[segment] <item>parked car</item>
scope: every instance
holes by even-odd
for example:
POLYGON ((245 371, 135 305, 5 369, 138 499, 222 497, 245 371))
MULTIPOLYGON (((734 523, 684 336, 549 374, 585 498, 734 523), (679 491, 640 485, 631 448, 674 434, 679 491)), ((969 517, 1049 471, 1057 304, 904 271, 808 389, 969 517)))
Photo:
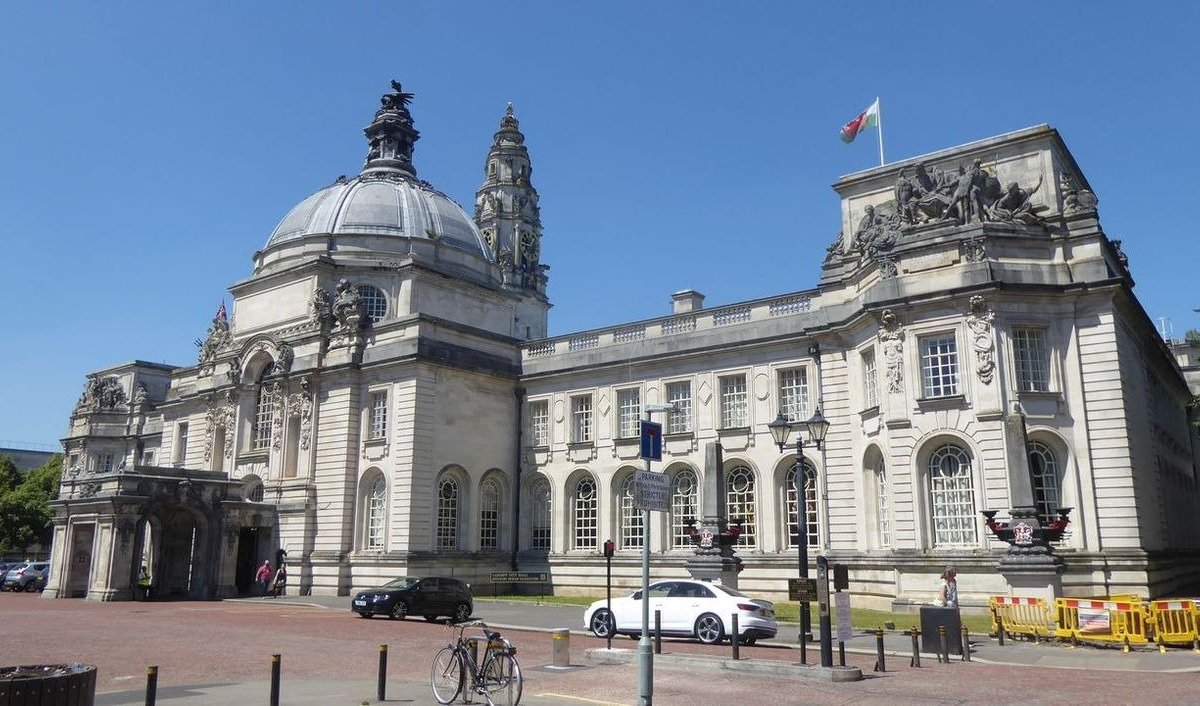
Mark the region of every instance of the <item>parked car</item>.
MULTIPOLYGON (((752 645, 759 639, 774 638, 778 629, 773 602, 751 598, 737 590, 719 583, 693 580, 668 580, 649 584, 649 609, 652 617, 655 610, 661 612, 661 633, 665 635, 693 637, 706 644, 717 644, 732 633, 732 614, 738 613, 738 630, 741 644, 752 645)), ((592 603, 584 612, 584 626, 599 637, 607 637, 609 632, 634 636, 641 635, 642 593, 639 589, 631 595, 612 599, 610 613, 605 599, 592 603)))
POLYGON ((26 591, 31 592, 43 590, 47 582, 49 570, 49 562, 31 562, 8 571, 3 582, 5 590, 14 591, 26 591))
POLYGON ((25 562, 0 562, 0 591, 6 590, 4 582, 7 573, 25 564, 25 562))
POLYGON ((443 616, 447 616, 457 623, 469 619, 473 612, 473 599, 469 585, 457 579, 437 577, 416 578, 402 577, 388 582, 379 587, 365 590, 356 594, 351 603, 351 610, 364 618, 370 618, 376 615, 385 615, 394 620, 404 619, 410 614, 423 616, 425 620, 432 622, 443 616))

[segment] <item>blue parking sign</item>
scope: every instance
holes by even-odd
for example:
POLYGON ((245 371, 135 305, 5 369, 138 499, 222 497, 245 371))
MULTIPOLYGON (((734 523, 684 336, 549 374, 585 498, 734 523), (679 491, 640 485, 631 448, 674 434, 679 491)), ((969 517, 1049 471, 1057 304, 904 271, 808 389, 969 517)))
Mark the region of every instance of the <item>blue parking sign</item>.
POLYGON ((640 424, 640 456, 642 459, 662 461, 662 424, 643 420, 640 424))

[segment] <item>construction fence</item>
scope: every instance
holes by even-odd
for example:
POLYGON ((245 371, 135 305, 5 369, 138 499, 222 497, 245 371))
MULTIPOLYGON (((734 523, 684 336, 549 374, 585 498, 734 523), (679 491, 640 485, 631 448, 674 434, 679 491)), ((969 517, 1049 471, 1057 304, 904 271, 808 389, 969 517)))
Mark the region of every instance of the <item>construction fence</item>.
POLYGON ((995 636, 1002 629, 1005 637, 1038 640, 1055 638, 1073 643, 1106 643, 1120 645, 1127 651, 1131 646, 1156 643, 1162 652, 1169 646, 1189 647, 1200 652, 1200 599, 1192 598, 1146 601, 1135 595, 1116 595, 1102 598, 1056 598, 1052 604, 1041 598, 994 596, 988 600, 992 618, 991 633, 995 636))

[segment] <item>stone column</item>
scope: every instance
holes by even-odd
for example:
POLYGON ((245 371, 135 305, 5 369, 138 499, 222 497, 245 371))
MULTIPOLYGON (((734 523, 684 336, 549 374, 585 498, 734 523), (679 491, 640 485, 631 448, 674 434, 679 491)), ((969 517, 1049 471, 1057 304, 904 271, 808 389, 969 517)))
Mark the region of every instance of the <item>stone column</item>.
POLYGON ((686 561, 686 567, 693 578, 706 581, 717 581, 736 589, 738 585, 738 574, 742 569, 742 562, 727 539, 729 525, 726 509, 725 480, 722 448, 719 443, 711 442, 706 444, 702 515, 694 530, 693 540, 696 544, 695 554, 686 561))

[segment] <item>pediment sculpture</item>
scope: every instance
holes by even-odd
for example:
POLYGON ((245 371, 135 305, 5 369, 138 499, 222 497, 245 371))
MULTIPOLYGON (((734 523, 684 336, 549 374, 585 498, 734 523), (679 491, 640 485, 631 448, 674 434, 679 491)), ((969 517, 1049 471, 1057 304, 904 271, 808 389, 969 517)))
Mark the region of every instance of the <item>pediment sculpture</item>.
POLYGON ((960 164, 957 171, 930 172, 921 162, 901 168, 894 189, 896 211, 904 228, 930 223, 951 222, 963 225, 973 222, 1001 222, 1025 225, 1046 225, 1042 213, 1049 207, 1032 203, 1032 198, 1042 185, 1042 178, 1031 188, 1026 188, 1013 181, 1005 185, 982 166, 982 160, 976 158, 968 168, 960 164))

